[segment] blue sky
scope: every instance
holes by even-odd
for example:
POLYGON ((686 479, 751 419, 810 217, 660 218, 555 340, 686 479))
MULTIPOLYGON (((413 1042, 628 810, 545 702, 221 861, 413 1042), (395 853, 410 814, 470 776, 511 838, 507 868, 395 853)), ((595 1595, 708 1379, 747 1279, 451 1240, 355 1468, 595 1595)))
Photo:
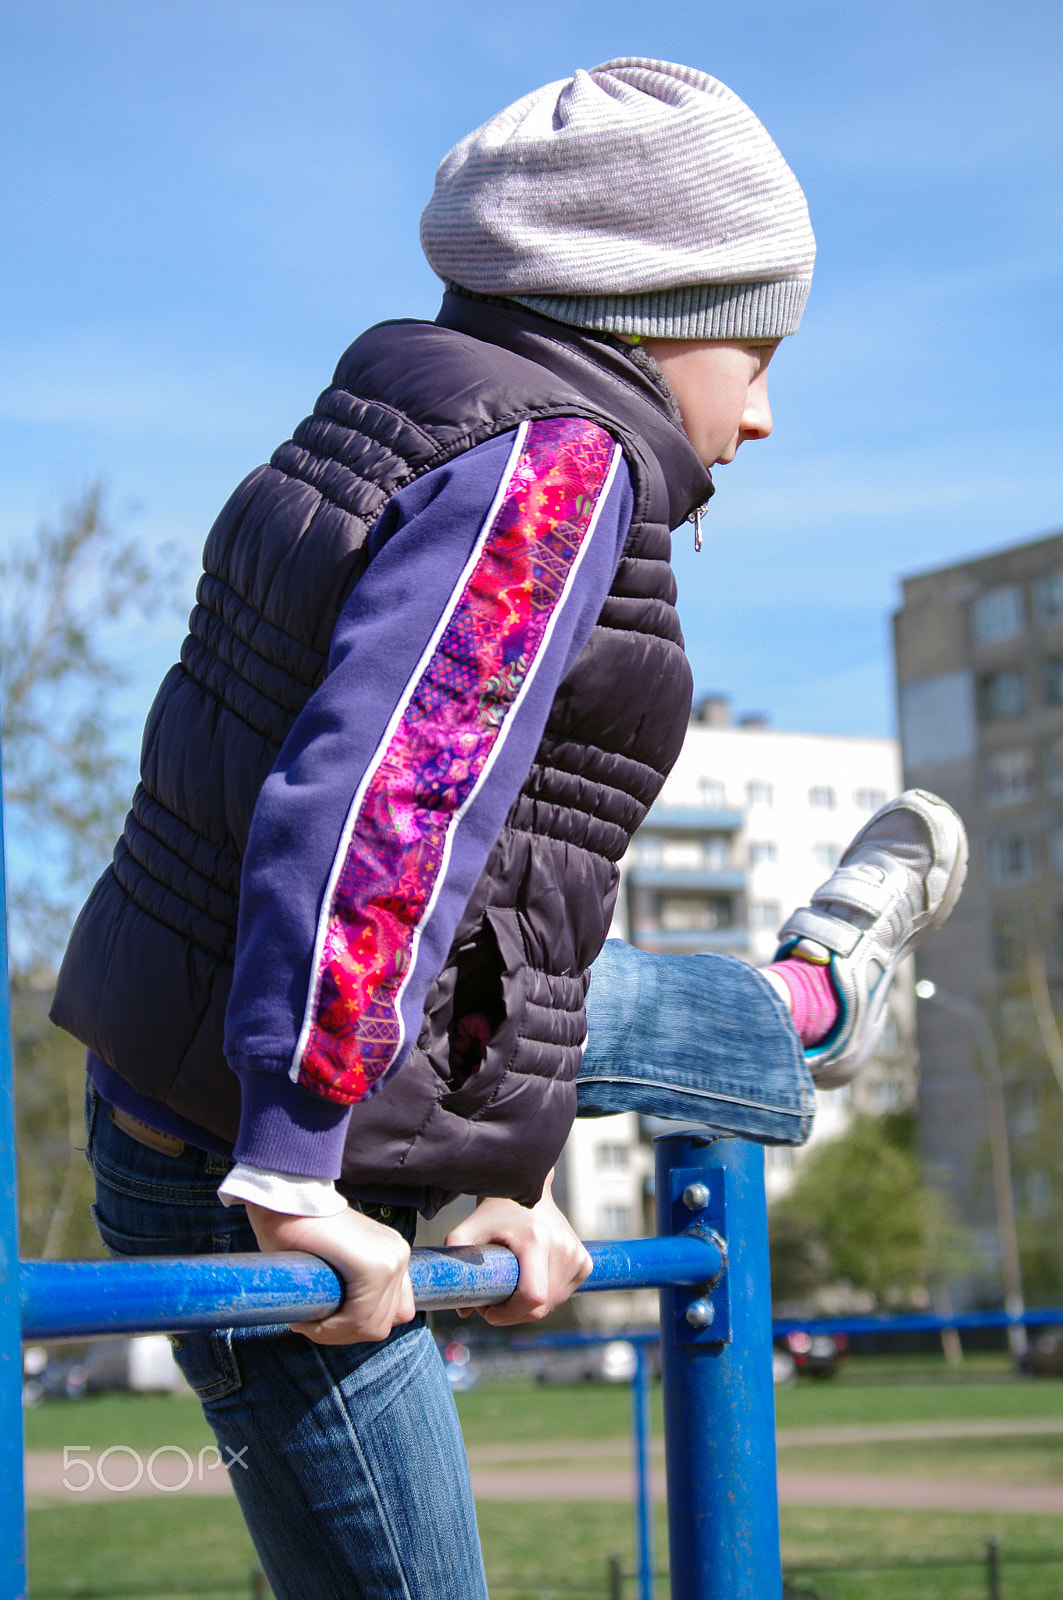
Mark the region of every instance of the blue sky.
MULTIPOLYGON (((92 478, 107 480, 112 508, 148 542, 176 539, 186 553, 190 598, 199 546, 224 498, 308 412, 346 344, 368 323, 390 316, 433 316, 439 289, 418 248, 417 223, 439 159, 459 136, 529 88, 618 54, 641 54, 688 62, 726 81, 763 119, 805 187, 820 247, 816 281, 802 328, 773 363, 776 434, 721 471, 700 557, 681 533, 676 556, 683 619, 699 691, 729 691, 738 710, 766 711, 778 726, 844 734, 893 731, 888 629, 900 576, 1063 528, 1063 5, 1052 3, 732 0, 732 4, 465 0, 460 8, 414 3, 238 0, 7 0, 0 23, 0 542, 20 539, 92 478)), ((179 617, 123 642, 138 675, 127 711, 137 725, 183 632, 179 617)))

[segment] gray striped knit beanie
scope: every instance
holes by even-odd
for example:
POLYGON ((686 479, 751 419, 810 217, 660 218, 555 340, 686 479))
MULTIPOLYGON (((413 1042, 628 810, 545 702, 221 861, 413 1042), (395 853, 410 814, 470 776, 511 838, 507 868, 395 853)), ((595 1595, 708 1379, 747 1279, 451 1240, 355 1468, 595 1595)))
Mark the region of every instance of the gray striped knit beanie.
POLYGON ((811 284, 815 245, 803 192, 769 135, 747 106, 726 86, 695 69, 652 60, 625 57, 530 93, 459 142, 439 166, 432 198, 421 219, 421 241, 429 262, 443 280, 475 293, 506 297, 572 326, 617 333, 679 339, 774 339, 796 331, 811 284))

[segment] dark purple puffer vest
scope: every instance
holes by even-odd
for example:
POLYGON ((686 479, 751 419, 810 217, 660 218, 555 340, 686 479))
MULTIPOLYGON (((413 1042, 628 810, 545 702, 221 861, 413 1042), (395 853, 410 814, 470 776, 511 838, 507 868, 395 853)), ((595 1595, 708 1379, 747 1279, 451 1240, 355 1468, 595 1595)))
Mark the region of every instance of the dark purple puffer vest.
POLYGON ((342 1176, 359 1190, 434 1209, 455 1191, 535 1200, 571 1126, 585 1021, 586 973, 606 938, 617 884, 617 863, 679 753, 687 725, 692 687, 676 613, 669 533, 712 489, 665 395, 622 350, 519 309, 447 294, 437 324, 391 322, 367 331, 341 358, 333 383, 291 440, 236 490, 210 533, 188 639, 158 693, 145 729, 141 780, 113 860, 78 918, 60 974, 52 1015, 138 1090, 226 1140, 236 1139, 240 1092, 220 1046, 234 950, 240 866, 256 797, 294 719, 323 677, 333 626, 364 566, 366 537, 389 497, 422 473, 529 418, 579 414, 601 423, 623 446, 636 494, 633 523, 616 579, 590 640, 558 691, 538 753, 461 922, 447 966, 430 991, 418 1046, 380 1092, 353 1109, 342 1176), (494 1028, 483 1060, 452 1068, 449 1039, 457 1015, 486 1013, 494 1028))

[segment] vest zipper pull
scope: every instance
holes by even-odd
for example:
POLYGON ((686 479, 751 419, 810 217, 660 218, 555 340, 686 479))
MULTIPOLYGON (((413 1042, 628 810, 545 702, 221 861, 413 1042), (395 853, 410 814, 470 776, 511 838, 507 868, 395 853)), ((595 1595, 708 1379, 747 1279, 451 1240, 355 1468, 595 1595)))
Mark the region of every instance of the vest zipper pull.
POLYGON ((700 553, 702 546, 702 516, 707 508, 707 503, 695 508, 688 516, 686 520, 694 525, 694 549, 696 553, 700 553))

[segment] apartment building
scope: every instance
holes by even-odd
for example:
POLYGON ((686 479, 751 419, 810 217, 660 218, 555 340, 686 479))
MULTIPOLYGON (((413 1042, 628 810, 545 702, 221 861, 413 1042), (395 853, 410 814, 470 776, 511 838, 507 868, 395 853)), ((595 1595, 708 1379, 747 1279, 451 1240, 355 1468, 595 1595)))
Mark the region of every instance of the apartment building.
MULTIPOLYGON (((678 762, 624 859, 613 934, 647 950, 678 953, 712 950, 764 965, 773 959, 780 924, 828 876, 850 838, 901 785, 899 747, 891 739, 839 737, 773 730, 761 716, 733 721, 727 699, 712 696, 698 705, 678 762)), ((627 1116, 578 1122, 565 1152, 563 1181, 568 1214, 586 1236, 617 1236, 653 1226, 648 1194, 653 1163, 645 1135, 667 1128, 627 1116)), ((881 1112, 912 1105, 915 1094, 914 1002, 911 972, 906 970, 896 987, 889 1024, 878 1054, 852 1086, 819 1094, 814 1141, 840 1134, 853 1109, 881 1112)), ((769 1196, 785 1191, 802 1154, 784 1146, 765 1152, 769 1196)), ((614 1307, 581 1306, 581 1315, 623 1320, 624 1303, 614 1307)))
MULTIPOLYGON (((1013 1188, 1027 1269, 1041 1275, 1046 1287, 1063 1280, 1063 1158, 1060 1151, 1062 1096, 1047 1060, 1032 997, 1046 993, 1057 1014, 1063 1005, 1063 539, 1062 533, 904 580, 902 607, 895 619, 895 651, 905 782, 933 789, 951 802, 966 820, 972 849, 966 889, 953 919, 918 956, 919 974, 979 1009, 993 1030, 1005 1083, 1013 1188)), ((997 1251, 985 1084, 976 1026, 932 1003, 919 1005, 920 1119, 926 1158, 964 1218, 978 1226, 987 1254, 997 1251)))

